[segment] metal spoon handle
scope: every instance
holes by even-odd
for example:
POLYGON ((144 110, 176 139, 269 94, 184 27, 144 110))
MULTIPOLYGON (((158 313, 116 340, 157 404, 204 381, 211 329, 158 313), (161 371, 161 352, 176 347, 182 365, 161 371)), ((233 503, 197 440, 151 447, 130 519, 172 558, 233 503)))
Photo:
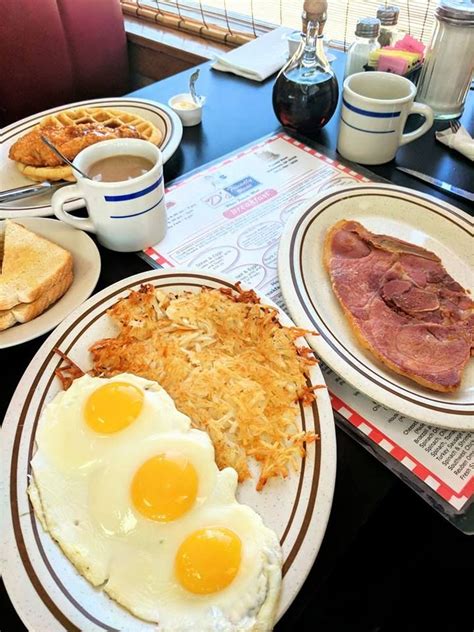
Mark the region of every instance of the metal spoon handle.
POLYGON ((41 135, 40 137, 43 143, 44 143, 62 160, 67 164, 74 170, 81 174, 85 179, 90 179, 88 175, 78 168, 67 158, 55 147, 47 137, 41 135))
POLYGON ((70 182, 65 182, 61 181, 52 183, 47 181, 34 185, 30 185, 19 187, 5 191, 0 192, 0 203, 8 203, 17 200, 38 195, 43 194, 47 191, 51 192, 63 186, 71 184, 70 182))
POLYGON ((194 71, 190 77, 189 85, 189 89, 192 97, 194 101, 197 105, 200 105, 200 99, 196 93, 195 84, 199 76, 200 70, 198 69, 194 71))

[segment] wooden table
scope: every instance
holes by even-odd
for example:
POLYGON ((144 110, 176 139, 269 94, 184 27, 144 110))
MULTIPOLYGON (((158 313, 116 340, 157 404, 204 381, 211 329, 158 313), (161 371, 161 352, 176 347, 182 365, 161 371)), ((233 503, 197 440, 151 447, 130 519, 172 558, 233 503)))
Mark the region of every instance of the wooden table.
MULTIPOLYGON (((445 632, 472 631, 471 599, 473 546, 470 540, 440 516, 394 475, 343 432, 338 429, 338 471, 332 512, 320 553, 304 586, 293 604, 276 628, 277 632, 315 630, 376 632, 441 630, 445 632)), ((278 129, 278 123, 271 106, 272 79, 260 84, 211 70, 209 64, 202 64, 198 91, 207 96, 203 125, 185 129, 182 144, 165 166, 166 182, 278 129)), ((473 189, 473 168, 469 161, 437 144, 432 131, 419 140, 400 149, 396 159, 397 164, 418 169, 466 189, 473 189)), ((0 403, 0 414, 4 413, 17 384, 29 362, 46 336, 17 347, 0 351, 3 369, 0 403)), ((149 269, 137 255, 114 253, 100 247, 103 265, 97 291, 124 277, 149 269)), ((133 96, 166 103, 172 95, 185 91, 190 74, 189 70, 135 92, 133 96)), ((472 212, 466 203, 445 195, 397 171, 394 162, 372 169, 375 173, 395 183, 429 193, 472 212)), ((20 632, 25 629, 15 612, 2 586, 0 593, 3 632, 20 632)), ((330 152, 335 152, 338 114, 315 139, 330 152)), ((472 99, 462 120, 470 132, 474 132, 474 104, 472 99)), ((339 73, 343 65, 339 57, 334 66, 339 73)), ((441 129, 447 125, 439 123, 434 127, 441 129)))

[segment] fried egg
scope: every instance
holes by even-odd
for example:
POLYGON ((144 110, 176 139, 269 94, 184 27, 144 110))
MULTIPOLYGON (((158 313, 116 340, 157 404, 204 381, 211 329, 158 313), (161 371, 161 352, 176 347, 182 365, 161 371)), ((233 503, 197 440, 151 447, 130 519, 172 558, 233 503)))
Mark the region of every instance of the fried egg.
POLYGON ((57 395, 45 408, 38 425, 29 494, 37 517, 76 568, 84 577, 138 617, 157 624, 160 631, 227 632, 272 629, 281 582, 281 549, 276 534, 265 526, 257 512, 236 501, 237 473, 230 468, 219 471, 215 463, 213 446, 207 434, 191 427, 191 419, 177 410, 172 399, 158 383, 129 374, 123 374, 107 379, 84 376, 74 381, 68 390, 57 395))

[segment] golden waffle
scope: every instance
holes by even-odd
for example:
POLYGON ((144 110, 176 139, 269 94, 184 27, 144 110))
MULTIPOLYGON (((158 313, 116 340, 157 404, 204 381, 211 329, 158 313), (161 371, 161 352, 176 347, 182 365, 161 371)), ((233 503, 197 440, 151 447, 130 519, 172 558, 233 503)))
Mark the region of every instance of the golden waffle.
POLYGON ((63 111, 47 117, 40 122, 40 128, 53 121, 63 126, 90 123, 95 122, 114 129, 124 125, 133 126, 137 131, 142 139, 147 140, 158 146, 160 145, 162 138, 161 132, 149 121, 135 114, 114 109, 104 108, 86 108, 81 108, 63 111))
POLYGON ((47 180, 50 181, 55 181, 66 180, 72 182, 77 181, 72 172, 72 168, 68 166, 46 167, 37 167, 26 165, 20 162, 16 162, 17 167, 21 173, 30 179, 35 181, 42 182, 47 180))
MULTIPOLYGON (((92 123, 97 123, 115 129, 125 125, 134 127, 142 139, 151 142, 157 146, 161 144, 163 136, 161 131, 149 121, 133 113, 114 109, 93 107, 85 107, 66 110, 48 116, 41 120, 37 127, 41 128, 53 124, 64 126, 92 123)), ((54 167, 36 167, 17 162, 17 166, 21 173, 30 179, 36 181, 56 181, 61 180, 76 181, 70 167, 66 165, 54 167)))

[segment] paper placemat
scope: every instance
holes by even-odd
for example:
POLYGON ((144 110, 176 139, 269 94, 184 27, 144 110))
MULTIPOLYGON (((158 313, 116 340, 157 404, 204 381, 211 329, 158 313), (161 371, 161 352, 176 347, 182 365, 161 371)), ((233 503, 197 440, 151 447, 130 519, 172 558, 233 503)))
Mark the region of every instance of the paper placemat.
MULTIPOLYGON (((371 181, 366 175, 283 133, 279 133, 263 139, 170 184, 165 194, 168 217, 168 232, 164 240, 144 253, 151 265, 163 267, 187 267, 225 273, 267 295, 285 309, 278 282, 277 259, 279 238, 287 220, 317 195, 332 187, 371 181)), ((339 423, 351 426, 359 440, 367 445, 387 464, 413 486, 423 497, 449 517, 467 512, 474 497, 474 433, 445 430, 424 425, 384 407, 354 389, 327 367, 322 365, 339 423)))

